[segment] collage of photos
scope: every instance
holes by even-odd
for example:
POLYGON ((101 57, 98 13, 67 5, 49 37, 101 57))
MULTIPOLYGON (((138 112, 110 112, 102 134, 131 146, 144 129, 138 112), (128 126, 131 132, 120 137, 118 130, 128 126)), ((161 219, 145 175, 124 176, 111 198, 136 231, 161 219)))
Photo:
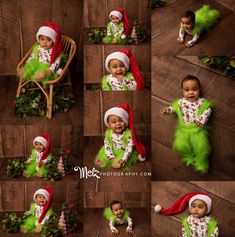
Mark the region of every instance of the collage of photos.
POLYGON ((235 232, 235 124, 235 36, 233 28, 235 21, 235 3, 230 0, 81 0, 26 1, 0 0, 0 89, 1 93, 0 108, 0 237, 107 237, 111 236, 156 237, 235 237, 235 232))

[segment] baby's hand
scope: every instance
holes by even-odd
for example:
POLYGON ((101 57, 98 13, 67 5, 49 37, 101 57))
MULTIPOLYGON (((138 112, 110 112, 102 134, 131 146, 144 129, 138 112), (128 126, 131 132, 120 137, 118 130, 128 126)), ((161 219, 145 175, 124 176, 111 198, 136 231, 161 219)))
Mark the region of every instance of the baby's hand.
POLYGON ((118 75, 116 76, 118 80, 122 82, 124 80, 124 76, 122 75, 118 75))
POLYGON ((128 226, 126 230, 126 231, 128 234, 132 234, 133 233, 132 229, 133 228, 128 226))
POLYGON ((204 125, 198 121, 196 120, 194 120, 194 122, 198 127, 202 128, 204 125))
POLYGON ((193 46, 193 45, 188 42, 184 45, 189 48, 193 46))
POLYGON ((42 175, 44 174, 40 173, 36 175, 41 178, 44 176, 42 175))
POLYGON ((112 163, 112 167, 116 169, 122 168, 121 167, 122 165, 120 161, 112 163))
POLYGON ((180 42, 182 44, 184 41, 184 39, 179 37, 177 40, 179 44, 180 42))
POLYGON ((29 164, 31 164, 31 162, 32 161, 28 160, 24 163, 29 164))
POLYGON ((167 107, 163 107, 160 111, 161 116, 163 116, 169 113, 169 108, 167 107))
POLYGON ((111 230, 112 234, 117 235, 119 233, 117 229, 116 228, 112 228, 111 230))
POLYGON ((23 214, 26 216, 27 216, 31 215, 31 211, 27 211, 23 214))

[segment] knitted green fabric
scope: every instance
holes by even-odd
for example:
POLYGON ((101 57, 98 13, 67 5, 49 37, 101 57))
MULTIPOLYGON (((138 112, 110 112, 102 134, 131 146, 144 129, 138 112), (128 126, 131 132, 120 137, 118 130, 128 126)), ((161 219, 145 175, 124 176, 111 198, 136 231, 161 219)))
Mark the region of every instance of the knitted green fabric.
MULTIPOLYGON (((210 237, 214 232, 217 225, 217 221, 213 218, 211 218, 211 219, 207 226, 207 237, 210 237)), ((186 234, 187 237, 191 237, 191 234, 189 225, 187 219, 187 217, 184 217, 182 220, 182 224, 185 230, 186 234)))
MULTIPOLYGON (((183 118, 181 110, 179 104, 179 100, 175 100, 172 104, 173 111, 177 114, 178 120, 174 139, 173 144, 173 148, 181 157, 182 162, 188 165, 193 165, 196 171, 203 173, 207 173, 209 168, 208 157, 211 151, 211 148, 208 139, 208 133, 206 125, 204 128, 197 127, 195 123, 185 124, 183 118)), ((197 114, 198 117, 202 115, 203 112, 211 106, 211 102, 206 99, 198 109, 197 114)))
MULTIPOLYGON (((116 217, 112 212, 111 208, 109 207, 108 207, 104 209, 104 213, 103 214, 105 218, 109 221, 111 221, 115 223, 116 221, 116 217)), ((129 216, 129 212, 125 210, 124 211, 123 219, 126 224, 129 216)))
MULTIPOLYGON (((102 89, 106 90, 107 91, 112 91, 112 89, 108 82, 107 81, 107 75, 104 75, 103 77, 102 75, 101 82, 102 80, 101 85, 102 89)), ((128 80, 131 80, 133 78, 133 74, 131 72, 127 72, 125 76, 128 80)), ((124 86, 124 90, 127 91, 128 91, 128 87, 126 86, 124 86)))
MULTIPOLYGON (((112 166, 112 163, 119 161, 122 159, 125 152, 125 150, 118 150, 114 149, 112 142, 111 133, 112 135, 112 131, 109 127, 105 132, 105 136, 108 142, 115 157, 114 159, 110 160, 108 158, 105 153, 105 149, 103 145, 101 149, 100 149, 95 159, 95 163, 99 160, 103 162, 103 164, 104 168, 108 168, 112 166)), ((122 166, 122 170, 129 170, 132 165, 136 164, 136 163, 138 160, 138 153, 135 148, 134 148, 131 155, 127 161, 127 162, 123 168, 122 166)), ((126 148, 128 140, 128 139, 131 135, 131 131, 128 127, 124 132, 123 141, 123 147, 126 148)))
POLYGON ((195 35, 197 33, 204 32, 202 31, 207 31, 217 23, 220 16, 220 14, 218 10, 213 9, 208 5, 203 5, 203 7, 202 7, 195 12, 195 25, 193 29, 193 35, 195 35))

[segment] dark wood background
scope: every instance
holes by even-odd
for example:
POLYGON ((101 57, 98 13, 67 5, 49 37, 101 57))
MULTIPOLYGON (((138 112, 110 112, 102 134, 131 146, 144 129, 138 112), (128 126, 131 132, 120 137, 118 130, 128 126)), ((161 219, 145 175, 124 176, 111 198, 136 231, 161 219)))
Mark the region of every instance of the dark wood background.
POLYGON ((77 0, 63 1, 65 0, 43 0, 45 1, 37 0, 32 1, 22 0, 11 0, 13 1, 2 0, 0 7, 0 21, 2 22, 0 25, 0 75, 16 75, 16 66, 25 53, 29 50, 32 45, 36 40, 36 33, 39 27, 46 21, 54 21, 60 26, 63 34, 72 38, 76 41, 78 47, 77 56, 77 62, 76 69, 82 71, 82 45, 83 37, 81 37, 83 20, 83 1, 77 0))
MULTIPOLYGON (((215 56, 222 55, 235 55, 235 41, 233 27, 229 27, 234 24, 235 18, 235 5, 234 1, 230 0, 166 0, 166 6, 152 12, 152 55, 215 55, 215 56), (181 16, 186 10, 190 10, 194 11, 200 8, 204 4, 209 4, 211 7, 219 10, 221 17, 218 24, 207 33, 202 34, 199 41, 191 48, 187 48, 182 44, 177 43, 178 34, 181 16)), ((186 35, 186 42, 193 37, 186 35)))
POLYGON ((99 136, 103 135, 106 128, 103 121, 104 115, 106 111, 112 107, 116 106, 118 104, 125 103, 129 104, 133 111, 134 115, 134 121, 136 129, 138 135, 150 135, 150 93, 147 91, 125 92, 119 92, 121 91, 113 92, 106 92, 98 91, 94 92, 86 91, 84 94, 84 136, 99 136))
MULTIPOLYGON (((159 204, 163 207, 167 208, 171 206, 173 202, 175 202, 177 198, 189 192, 193 192, 198 191, 207 193, 212 199, 212 206, 210 215, 217 219, 219 228, 220 236, 226 237, 230 237, 235 235, 235 229, 234 225, 235 217, 234 213, 235 211, 235 183, 227 181, 228 182, 201 182, 197 181, 193 182, 192 181, 184 182, 174 182, 170 181, 160 182, 156 181, 152 183, 152 204, 159 204)), ((152 236, 170 237, 176 237, 181 236, 181 218, 189 215, 188 208, 187 208, 182 214, 171 216, 167 216, 162 214, 156 213, 152 210, 151 216, 152 236)))
POLYGON ((60 210, 64 202, 69 201, 74 204, 76 209, 81 208, 82 201, 78 199, 79 196, 82 197, 82 195, 79 191, 79 182, 70 180, 70 182, 66 182, 62 181, 58 182, 36 181, 25 182, 21 181, 4 181, 0 182, 0 194, 1 199, 0 206, 0 212, 25 211, 30 209, 30 205, 33 201, 33 195, 36 190, 44 186, 50 186, 53 191, 53 208, 56 210, 60 210))
POLYGON ((235 155, 235 148, 234 144, 235 136, 235 111, 234 107, 235 99, 235 83, 232 79, 227 77, 222 72, 210 68, 201 63, 197 57, 190 56, 178 57, 173 56, 169 57, 160 56, 152 58, 152 110, 152 166, 153 180, 229 180, 234 179, 234 175, 235 165, 234 161, 235 155), (172 101, 178 98, 182 98, 182 92, 180 88, 181 80, 188 74, 197 76, 201 80, 203 96, 213 101, 214 105, 212 116, 210 120, 211 129, 210 134, 210 140, 212 147, 212 153, 210 157, 210 172, 206 175, 200 175, 191 168, 186 166, 181 163, 179 157, 172 149, 172 145, 176 122, 176 117, 171 115, 160 117, 160 109, 165 106, 169 106, 172 101))
POLYGON ((109 18, 109 13, 114 10, 118 8, 124 8, 125 11, 130 22, 130 24, 133 24, 135 19, 139 19, 142 20, 148 33, 150 33, 150 26, 151 22, 150 17, 150 10, 149 1, 147 0, 138 0, 134 1, 126 0, 103 0, 99 1, 91 0, 85 0, 84 3, 84 26, 85 28, 96 27, 106 27, 107 23, 110 21, 109 18))

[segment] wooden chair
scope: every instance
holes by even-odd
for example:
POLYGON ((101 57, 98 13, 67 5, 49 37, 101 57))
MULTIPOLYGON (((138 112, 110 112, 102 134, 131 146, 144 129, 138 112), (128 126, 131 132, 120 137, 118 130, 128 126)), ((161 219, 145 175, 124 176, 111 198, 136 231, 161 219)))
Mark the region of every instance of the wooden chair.
MULTIPOLYGON (((71 80, 69 71, 69 67, 70 63, 72 60, 76 51, 76 44, 73 39, 70 38, 62 35, 63 52, 67 55, 68 58, 66 63, 61 73, 56 79, 52 81, 48 81, 45 86, 42 86, 41 82, 39 81, 31 80, 23 81, 20 77, 19 82, 16 94, 16 97, 20 97, 19 96, 23 87, 30 82, 34 82, 35 83, 37 87, 36 88, 41 90, 45 96, 47 101, 47 110, 46 117, 51 120, 52 116, 53 95, 53 92, 54 86, 58 85, 60 81, 62 81, 67 75, 67 82, 59 85, 68 84, 66 85, 71 84, 71 80)), ((36 43, 35 43, 22 59, 17 66, 17 70, 23 66, 30 55, 32 50, 36 43)))

